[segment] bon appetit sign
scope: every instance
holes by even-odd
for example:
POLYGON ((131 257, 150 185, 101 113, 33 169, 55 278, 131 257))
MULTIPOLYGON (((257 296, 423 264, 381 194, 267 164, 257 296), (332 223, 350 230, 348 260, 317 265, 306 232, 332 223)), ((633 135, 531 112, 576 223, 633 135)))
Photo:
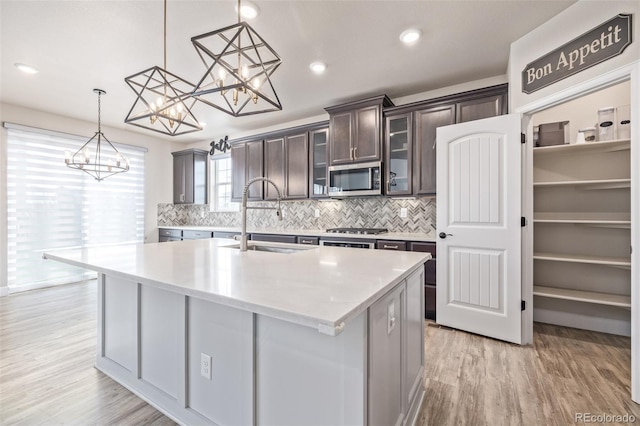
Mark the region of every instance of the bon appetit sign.
POLYGON ((529 94, 614 57, 621 54, 632 42, 632 15, 626 14, 620 14, 615 17, 549 53, 528 64, 522 72, 522 92, 529 94))

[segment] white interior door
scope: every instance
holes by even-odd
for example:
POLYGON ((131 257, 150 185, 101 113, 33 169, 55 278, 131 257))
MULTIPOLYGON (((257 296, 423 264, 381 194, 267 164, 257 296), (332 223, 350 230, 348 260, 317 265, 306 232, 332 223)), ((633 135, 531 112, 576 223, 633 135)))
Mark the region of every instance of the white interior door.
POLYGON ((447 326, 519 344, 522 342, 521 327, 521 162, 520 115, 513 114, 437 128, 437 297, 437 322, 447 326))

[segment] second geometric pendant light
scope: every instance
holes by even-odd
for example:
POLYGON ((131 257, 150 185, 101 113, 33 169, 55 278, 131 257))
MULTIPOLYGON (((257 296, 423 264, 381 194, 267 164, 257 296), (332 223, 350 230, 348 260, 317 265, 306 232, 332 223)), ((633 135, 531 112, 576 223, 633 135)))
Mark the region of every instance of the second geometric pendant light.
POLYGON ((191 111, 196 101, 191 95, 196 85, 166 70, 167 54, 166 55, 167 0, 164 0, 164 68, 155 66, 125 78, 126 82, 137 95, 136 99, 125 120, 126 123, 169 135, 175 136, 202 130, 202 127, 191 111))
POLYGON ((271 46, 249 25, 240 19, 241 4, 238 0, 238 20, 237 24, 196 36, 192 37, 192 42, 206 69, 205 73, 196 86, 193 96, 203 103, 237 117, 274 111, 282 110, 282 106, 271 81, 271 77, 283 61, 271 46))

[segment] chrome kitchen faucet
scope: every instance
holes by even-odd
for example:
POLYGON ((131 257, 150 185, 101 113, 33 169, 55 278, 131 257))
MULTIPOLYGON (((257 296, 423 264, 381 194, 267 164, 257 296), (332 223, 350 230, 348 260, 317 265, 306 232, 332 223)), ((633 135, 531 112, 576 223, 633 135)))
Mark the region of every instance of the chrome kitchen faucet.
POLYGON ((244 187, 242 201, 242 227, 240 241, 240 251, 247 251, 246 217, 248 209, 252 209, 275 210, 279 220, 282 221, 281 198, 281 192, 275 183, 271 180, 265 177, 257 177, 248 181, 244 187), (264 207, 260 206, 252 207, 247 207, 248 195, 248 190, 251 184, 260 181, 264 181, 270 183, 275 188, 277 195, 277 207, 264 207))

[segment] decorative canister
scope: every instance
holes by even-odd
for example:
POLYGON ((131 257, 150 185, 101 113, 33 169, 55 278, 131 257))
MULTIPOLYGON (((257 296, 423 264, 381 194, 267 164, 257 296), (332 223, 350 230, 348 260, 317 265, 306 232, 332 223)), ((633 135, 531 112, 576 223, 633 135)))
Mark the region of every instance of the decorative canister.
POLYGON ((630 139, 631 135, 630 112, 630 105, 624 105, 622 106, 618 106, 616 110, 617 124, 617 139, 630 139))
POLYGON ((579 130, 578 135, 578 140, 586 142, 594 142, 596 139, 596 131, 595 127, 587 127, 589 128, 584 128, 579 130))
POLYGON ((615 107, 606 107, 598 109, 598 141, 608 141, 614 139, 615 125, 615 107))

